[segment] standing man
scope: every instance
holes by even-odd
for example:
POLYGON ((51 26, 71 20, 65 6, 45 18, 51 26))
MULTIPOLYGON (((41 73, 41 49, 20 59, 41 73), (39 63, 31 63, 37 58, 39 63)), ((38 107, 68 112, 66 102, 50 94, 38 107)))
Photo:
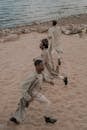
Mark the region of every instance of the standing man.
POLYGON ((45 66, 48 71, 50 75, 56 77, 54 76, 58 76, 58 74, 54 68, 53 58, 51 57, 50 56, 49 46, 48 39, 44 38, 46 39, 42 39, 40 45, 40 49, 42 50, 41 55, 42 58, 44 62, 45 66))
POLYGON ((60 41, 61 31, 60 27, 57 26, 57 21, 53 20, 52 23, 53 26, 50 28, 49 27, 48 33, 48 37, 50 45, 50 49, 52 53, 54 49, 57 53, 58 55, 58 64, 61 65, 61 53, 63 53, 60 46, 60 41))

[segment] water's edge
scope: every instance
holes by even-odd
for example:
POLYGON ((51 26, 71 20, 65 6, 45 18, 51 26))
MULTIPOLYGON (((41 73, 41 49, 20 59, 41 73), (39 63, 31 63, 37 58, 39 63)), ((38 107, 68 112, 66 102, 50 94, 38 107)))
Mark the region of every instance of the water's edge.
MULTIPOLYGON (((20 25, 15 27, 6 28, 4 29, 0 29, 0 39, 3 39, 5 37, 11 35, 9 36, 14 35, 16 38, 16 36, 20 36, 22 34, 27 34, 33 32, 33 31, 36 32, 42 33, 47 32, 48 28, 51 26, 51 22, 53 20, 49 20, 51 21, 42 22, 41 21, 35 22, 30 25, 22 25, 24 26, 20 25)), ((78 15, 73 15, 66 17, 64 17, 58 20, 58 24, 59 26, 63 25, 63 26, 72 24, 76 24, 85 25, 83 24, 87 25, 87 14, 80 14, 78 15)))

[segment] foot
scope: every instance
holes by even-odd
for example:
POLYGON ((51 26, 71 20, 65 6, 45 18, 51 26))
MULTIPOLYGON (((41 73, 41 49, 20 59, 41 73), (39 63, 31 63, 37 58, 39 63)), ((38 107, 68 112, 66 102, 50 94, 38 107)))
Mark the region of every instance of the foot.
POLYGON ((16 118, 12 117, 11 116, 10 121, 11 121, 15 123, 16 124, 20 124, 19 120, 18 122, 16 118))
POLYGON ((51 123, 52 124, 56 123, 57 119, 55 119, 48 117, 44 116, 45 122, 47 123, 51 123))
POLYGON ((60 67, 61 63, 61 60, 59 58, 58 60, 58 64, 60 67))
POLYGON ((68 83, 68 78, 66 77, 65 76, 63 80, 65 85, 69 84, 68 83))

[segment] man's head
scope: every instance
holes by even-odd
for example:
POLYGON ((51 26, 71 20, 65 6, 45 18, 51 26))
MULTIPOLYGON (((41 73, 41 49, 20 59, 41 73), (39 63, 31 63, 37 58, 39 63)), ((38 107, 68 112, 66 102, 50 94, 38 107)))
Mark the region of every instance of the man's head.
POLYGON ((53 26, 56 26, 57 25, 57 21, 55 20, 53 20, 52 23, 53 26))
POLYGON ((42 39, 40 46, 40 47, 43 51, 44 47, 46 49, 48 49, 49 43, 48 44, 48 39, 42 39))
POLYGON ((42 59, 36 59, 34 62, 35 67, 38 74, 39 73, 40 74, 43 70, 44 72, 44 64, 42 59))

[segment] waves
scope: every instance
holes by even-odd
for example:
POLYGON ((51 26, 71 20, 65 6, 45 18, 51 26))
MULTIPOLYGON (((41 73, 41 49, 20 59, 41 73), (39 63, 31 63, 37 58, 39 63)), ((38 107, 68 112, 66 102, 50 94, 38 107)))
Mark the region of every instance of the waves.
POLYGON ((61 17, 70 15, 74 14, 87 13, 87 0, 56 0, 36 0, 38 1, 32 0, 0 0, 0 28, 12 27, 18 25, 29 24, 36 21, 46 21, 52 19, 57 19, 61 17))

